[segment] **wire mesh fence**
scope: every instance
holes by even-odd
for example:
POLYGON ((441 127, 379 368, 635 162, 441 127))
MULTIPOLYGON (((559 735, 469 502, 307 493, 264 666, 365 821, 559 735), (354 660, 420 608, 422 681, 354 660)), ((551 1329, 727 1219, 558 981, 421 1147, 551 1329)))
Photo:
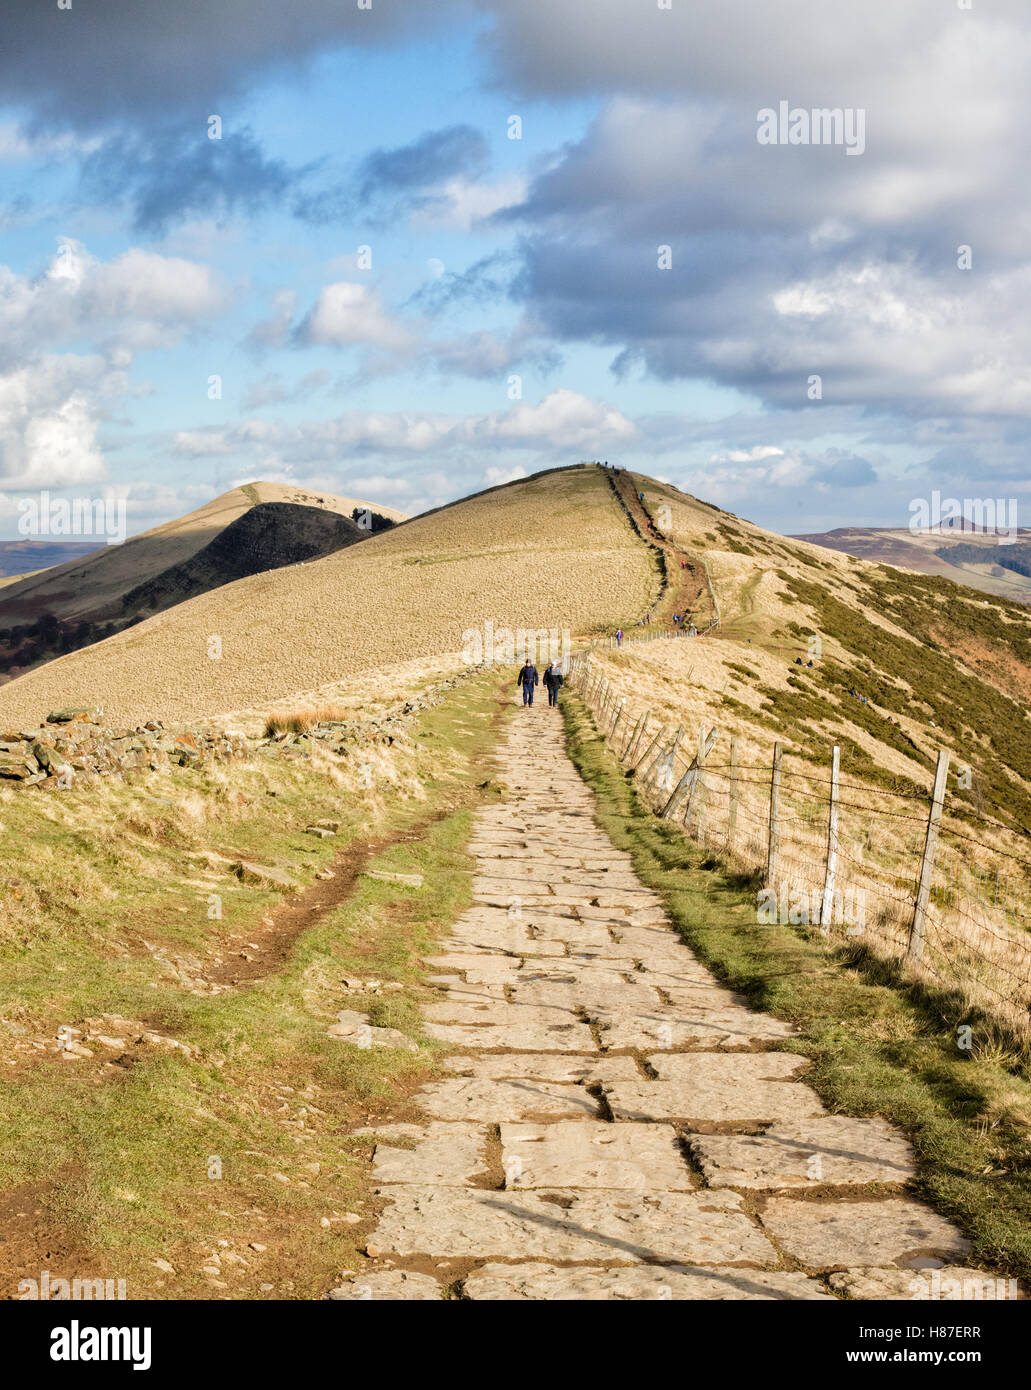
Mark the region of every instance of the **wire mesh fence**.
POLYGON ((634 779, 638 795, 653 811, 763 885, 757 892, 758 920, 814 925, 831 945, 855 939, 881 955, 901 960, 906 971, 962 997, 1025 1036, 1031 1028, 1031 863, 1017 837, 989 820, 982 836, 949 819, 945 789, 950 757, 940 754, 934 791, 923 798, 840 777, 838 749, 830 749, 829 766, 815 765, 777 742, 767 758, 740 760, 737 737, 716 726, 689 729, 664 722, 634 701, 584 654, 573 657, 568 681, 587 703, 608 746, 634 779))

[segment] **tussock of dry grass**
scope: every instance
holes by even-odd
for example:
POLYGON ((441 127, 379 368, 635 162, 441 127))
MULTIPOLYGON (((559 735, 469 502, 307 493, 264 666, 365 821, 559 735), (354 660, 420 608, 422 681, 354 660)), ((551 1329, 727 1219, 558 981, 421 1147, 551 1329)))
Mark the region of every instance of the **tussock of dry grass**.
POLYGON ((297 707, 292 712, 281 712, 270 715, 265 726, 265 737, 272 738, 285 733, 303 734, 309 732, 320 723, 342 722, 353 718, 354 712, 350 707, 343 705, 317 705, 297 707))

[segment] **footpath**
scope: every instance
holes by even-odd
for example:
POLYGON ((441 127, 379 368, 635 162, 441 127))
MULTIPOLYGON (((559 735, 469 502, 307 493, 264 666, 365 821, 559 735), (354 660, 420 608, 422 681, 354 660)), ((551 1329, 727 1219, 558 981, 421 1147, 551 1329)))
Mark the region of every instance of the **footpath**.
POLYGON ((790 1049, 791 1025, 753 1010, 715 979, 674 932, 658 900, 593 820, 593 798, 565 752, 561 716, 544 706, 516 710, 500 747, 496 775, 507 789, 501 801, 478 812, 470 848, 477 861, 473 905, 456 924, 444 952, 431 958, 437 997, 425 1007, 426 1032, 454 1048, 447 1078, 427 1084, 416 1096, 423 1121, 377 1128, 374 1166, 380 1217, 366 1248, 370 1263, 329 1297, 409 1299, 799 1299, 927 1297, 922 1284, 987 1276, 956 1266, 968 1245, 956 1227, 905 1192, 914 1164, 905 1139, 884 1121, 829 1114, 805 1079, 807 1060, 790 1049))

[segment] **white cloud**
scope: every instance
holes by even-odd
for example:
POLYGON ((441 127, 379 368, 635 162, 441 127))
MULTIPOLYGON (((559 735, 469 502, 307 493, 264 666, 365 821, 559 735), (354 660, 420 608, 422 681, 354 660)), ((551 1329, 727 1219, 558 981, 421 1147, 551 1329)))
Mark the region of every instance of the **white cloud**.
POLYGON ((337 467, 343 451, 377 453, 385 456, 465 453, 470 446, 544 450, 558 462, 615 445, 624 445, 636 437, 635 425, 617 409, 567 389, 552 392, 536 405, 518 404, 504 411, 468 416, 411 412, 350 411, 330 420, 295 423, 253 419, 229 427, 176 432, 172 441, 173 453, 193 458, 225 456, 262 447, 269 466, 329 464, 337 467))
POLYGON ((0 267, 0 360, 24 360, 45 345, 90 338, 121 349, 172 346, 192 327, 219 314, 225 305, 225 294, 210 267, 133 247, 106 264, 92 257, 80 242, 64 237, 42 276, 32 279, 18 275, 5 266, 0 267))
POLYGON ((93 258, 80 242, 65 238, 41 275, 31 279, 0 266, 0 478, 11 488, 61 487, 91 483, 108 477, 97 435, 100 420, 113 411, 115 402, 132 394, 147 394, 153 389, 145 384, 131 389, 128 377, 133 349, 174 345, 192 327, 222 310, 224 294, 208 267, 134 248, 106 263, 93 258), (94 353, 47 353, 49 345, 92 340, 101 349, 94 353))
POLYGON ((412 215, 412 228, 431 227, 451 227, 469 231, 478 223, 505 208, 515 206, 525 197, 527 185, 526 177, 520 173, 512 173, 492 182, 484 180, 472 180, 460 177, 450 180, 436 190, 432 201, 412 215))
POLYGON ((518 465, 509 468, 493 466, 488 467, 484 474, 484 480, 488 486, 496 486, 517 480, 526 476, 525 469, 518 465))
POLYGON ((5 122, 0 127, 0 162, 15 162, 31 160, 54 160, 88 155, 104 143, 100 136, 82 137, 70 131, 58 133, 27 133, 15 122, 5 122))
POLYGON ((392 351, 403 351, 413 345, 414 340, 408 330, 385 310, 378 294, 368 286, 352 281, 339 281, 323 288, 312 309, 299 326, 298 335, 301 341, 315 345, 375 347, 392 351))
POLYGON ((66 486, 96 482, 108 475, 96 438, 101 401, 123 394, 128 386, 123 367, 102 358, 51 354, 28 366, 0 375, 0 478, 8 488, 21 489, 66 486))
POLYGON ((351 477, 346 480, 346 486, 349 494, 361 494, 368 497, 381 498, 391 496, 401 496, 410 492, 412 484, 406 479, 377 474, 368 476, 351 477))
POLYGON ((509 442, 535 446, 543 444, 574 449, 594 448, 602 444, 626 443, 634 438, 636 430, 632 422, 619 411, 571 390, 563 388, 550 392, 538 405, 521 405, 505 412, 484 417, 471 431, 474 436, 485 436, 509 442))

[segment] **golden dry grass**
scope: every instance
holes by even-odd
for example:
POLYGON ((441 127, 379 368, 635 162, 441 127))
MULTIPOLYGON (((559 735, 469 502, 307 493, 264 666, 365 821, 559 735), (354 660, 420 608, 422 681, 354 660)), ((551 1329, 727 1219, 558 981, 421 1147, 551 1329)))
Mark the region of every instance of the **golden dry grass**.
POLYGON ((191 600, 88 649, 71 654, 30 673, 0 690, 0 727, 37 719, 59 704, 101 704, 110 724, 133 724, 149 718, 186 721, 268 706, 396 663, 449 660, 453 668, 460 666, 464 632, 492 621, 496 627, 569 630, 573 634, 603 631, 644 610, 655 598, 658 581, 649 552, 634 535, 600 471, 592 467, 557 470, 487 492, 409 522, 321 560, 253 576, 191 600))
POLYGON ((306 734, 319 723, 344 721, 353 717, 353 709, 344 705, 309 705, 295 707, 289 711, 278 712, 269 716, 265 726, 265 736, 270 738, 282 733, 306 734))

